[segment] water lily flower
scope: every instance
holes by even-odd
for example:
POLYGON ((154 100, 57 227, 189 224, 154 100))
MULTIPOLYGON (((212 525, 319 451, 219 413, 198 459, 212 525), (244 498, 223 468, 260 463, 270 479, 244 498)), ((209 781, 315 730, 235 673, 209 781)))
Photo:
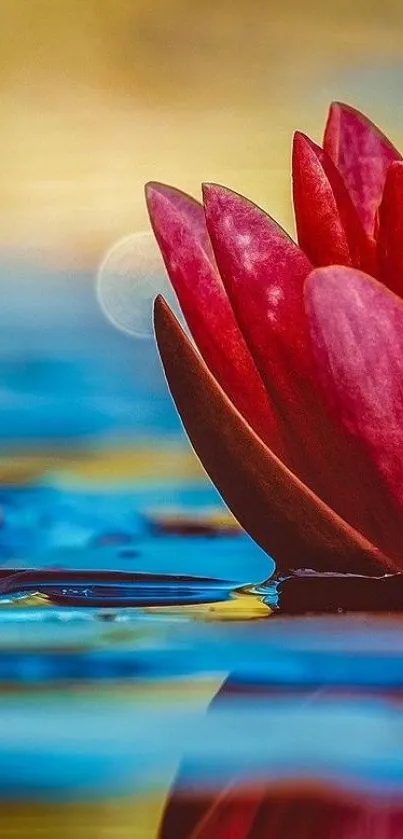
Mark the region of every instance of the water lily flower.
POLYGON ((203 188, 204 206, 175 188, 151 182, 145 189, 152 226, 193 340, 188 338, 163 299, 155 301, 156 337, 169 386, 190 439, 205 468, 238 521, 275 560, 280 573, 296 568, 381 574, 403 568, 403 162, 400 154, 374 124, 352 107, 335 102, 331 107, 321 147, 301 133, 295 133, 292 158, 293 196, 298 244, 261 208, 225 187, 208 183, 203 188))

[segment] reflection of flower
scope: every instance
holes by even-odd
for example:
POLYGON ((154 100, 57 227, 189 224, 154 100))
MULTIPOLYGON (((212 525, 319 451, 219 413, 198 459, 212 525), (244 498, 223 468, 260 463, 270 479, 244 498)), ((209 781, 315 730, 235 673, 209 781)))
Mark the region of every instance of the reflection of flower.
POLYGON ((204 209, 190 197, 170 187, 151 183, 146 190, 151 220, 169 274, 199 352, 199 356, 162 300, 157 300, 155 322, 157 338, 169 385, 191 440, 209 474, 239 521, 266 550, 274 555, 280 570, 308 566, 323 570, 355 570, 398 569, 402 567, 403 447, 403 253, 403 163, 398 152, 373 124, 349 106, 335 104, 331 107, 322 149, 301 133, 295 135, 293 153, 293 194, 299 246, 262 210, 232 191, 212 184, 204 187, 204 209))
POLYGON ((178 796, 173 798, 167 808, 159 839, 252 839, 291 839, 295 836, 301 839, 348 839, 362 837, 366 839, 397 839, 402 835, 403 811, 397 802, 392 807, 388 801, 357 800, 352 796, 343 796, 318 785, 299 789, 290 784, 290 788, 242 789, 233 786, 226 789, 214 799, 210 800, 195 796, 193 800, 178 796))

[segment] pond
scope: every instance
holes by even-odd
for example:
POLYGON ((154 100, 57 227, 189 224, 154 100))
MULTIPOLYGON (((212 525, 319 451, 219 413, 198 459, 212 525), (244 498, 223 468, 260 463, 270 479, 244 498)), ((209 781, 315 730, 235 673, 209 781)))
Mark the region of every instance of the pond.
POLYGON ((122 490, 73 485, 65 469, 26 485, 1 489, 3 563, 0 590, 0 780, 2 820, 11 836, 41 836, 134 837, 182 837, 229 837, 287 836, 308 815, 319 830, 319 812, 337 821, 341 837, 347 811, 374 821, 371 837, 380 819, 397 819, 403 786, 403 732, 400 707, 403 678, 403 644, 400 617, 342 613, 325 616, 286 616, 273 609, 273 589, 266 583, 274 564, 234 523, 206 482, 141 481, 122 490), (228 832, 227 818, 236 818, 240 834, 228 832))

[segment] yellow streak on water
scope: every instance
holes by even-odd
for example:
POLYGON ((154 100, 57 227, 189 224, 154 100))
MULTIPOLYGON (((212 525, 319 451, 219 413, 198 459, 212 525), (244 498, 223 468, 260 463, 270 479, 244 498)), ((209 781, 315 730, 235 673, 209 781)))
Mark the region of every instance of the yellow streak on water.
POLYGON ((61 452, 37 453, 9 456, 0 456, 0 484, 23 484, 35 479, 45 471, 57 473, 58 481, 71 484, 84 483, 106 486, 121 485, 127 481, 180 480, 192 482, 206 481, 205 473, 191 449, 173 445, 165 447, 155 445, 143 447, 139 446, 126 449, 109 449, 104 451, 88 452, 71 451, 61 452))
POLYGON ((92 803, 64 803, 46 804, 31 802, 3 802, 0 806, 0 815, 2 836, 12 839, 64 839, 120 839, 151 839, 155 837, 165 801, 165 793, 150 796, 96 801, 92 803))
POLYGON ((217 602, 202 604, 182 606, 162 607, 155 606, 147 607, 146 611, 158 614, 182 614, 187 613, 193 620, 200 621, 239 621, 263 619, 269 617, 272 613, 270 607, 264 603, 262 598, 248 592, 240 592, 234 594, 230 600, 223 602, 217 602))

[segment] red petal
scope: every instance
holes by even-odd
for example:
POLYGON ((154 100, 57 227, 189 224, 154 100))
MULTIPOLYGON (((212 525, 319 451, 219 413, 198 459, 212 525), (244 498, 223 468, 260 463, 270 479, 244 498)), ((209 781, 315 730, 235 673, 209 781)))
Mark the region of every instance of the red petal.
POLYGON ((307 334, 303 304, 303 289, 304 281, 311 269, 311 264, 300 249, 273 219, 245 198, 223 187, 211 184, 204 186, 204 194, 207 225, 221 275, 239 323, 268 388, 272 390, 276 405, 282 410, 289 404, 295 404, 295 379, 311 375, 311 361, 306 355, 307 334), (299 356, 294 358, 296 348, 299 356), (274 375, 278 380, 273 382, 274 375))
POLYGON ((371 273, 375 273, 374 245, 366 235, 343 180, 340 174, 326 153, 301 132, 295 132, 293 148, 293 197, 299 245, 315 266, 323 266, 337 263, 359 267, 371 273))
POLYGON ((303 253, 278 225, 261 210, 242 197, 221 187, 211 185, 205 188, 207 223, 219 268, 237 319, 258 366, 282 423, 282 431, 289 457, 287 464, 298 477, 345 520, 384 550, 389 549, 391 537, 389 517, 390 498, 382 496, 382 489, 378 488, 376 513, 368 506, 368 499, 374 495, 374 469, 353 438, 348 439, 342 427, 329 414, 320 390, 304 306, 303 287, 310 265, 303 253))
MULTIPOLYGON (((337 266, 315 270, 309 278, 306 289, 306 301, 320 374, 334 409, 348 431, 365 444, 375 465, 402 511, 403 505, 403 302, 379 283, 361 272, 337 266)), ((394 514, 397 537, 403 533, 402 517, 394 509, 391 501, 391 519, 394 514)), ((377 497, 374 493, 373 504, 377 505, 377 497)))
POLYGON ((279 567, 284 569, 307 566, 325 570, 380 569, 391 565, 390 561, 365 539, 337 516, 286 468, 253 432, 221 389, 193 347, 164 301, 159 297, 155 307, 155 330, 161 356, 171 392, 191 441, 205 468, 235 516, 256 541, 269 553, 274 556, 279 567))
POLYGON ((376 212, 381 200, 387 171, 392 161, 401 160, 401 156, 388 139, 368 118, 350 106, 336 102, 331 106, 324 136, 324 148, 342 175, 367 233, 372 236, 374 232, 374 224, 376 212))
POLYGON ((169 275, 187 322, 197 345, 211 371, 230 398, 258 434, 280 454, 281 448, 277 424, 264 387, 235 319, 218 271, 206 227, 203 207, 189 196, 173 188, 160 184, 149 184, 146 188, 148 207, 153 228, 169 275))
POLYGON ((383 197, 379 212, 378 253, 381 279, 393 292, 403 297, 403 162, 395 162, 390 167, 387 175, 383 197))

